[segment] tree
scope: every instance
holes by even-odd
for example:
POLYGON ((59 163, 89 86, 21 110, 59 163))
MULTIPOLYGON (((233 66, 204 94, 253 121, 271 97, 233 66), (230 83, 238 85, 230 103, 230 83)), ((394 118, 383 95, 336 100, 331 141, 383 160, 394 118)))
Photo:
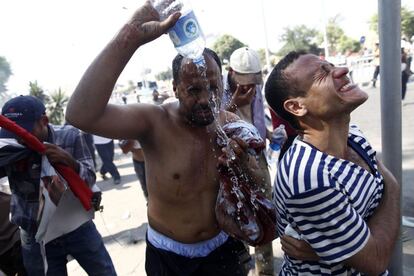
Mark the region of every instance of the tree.
POLYGON ((230 57, 233 52, 237 49, 247 45, 243 43, 239 40, 232 36, 227 34, 218 38, 213 45, 212 49, 216 52, 222 61, 226 59, 228 61, 230 57))
POLYGON ((329 19, 326 28, 327 37, 328 41, 329 52, 333 54, 337 53, 338 51, 339 44, 341 40, 346 40, 346 38, 344 30, 340 27, 338 22, 340 21, 340 16, 339 14, 334 17, 329 19))
POLYGON ((155 79, 159 81, 166 81, 171 80, 173 76, 172 71, 172 70, 173 69, 169 68, 165 71, 163 71, 155 75, 155 79))
POLYGON ((33 81, 35 82, 29 82, 29 86, 30 88, 29 93, 30 95, 38 98, 46 105, 48 104, 50 100, 48 95, 46 95, 43 89, 38 85, 37 81, 33 81))
POLYGON ((406 39, 409 40, 414 36, 414 11, 407 10, 409 9, 405 7, 402 7, 401 10, 401 28, 403 36, 405 36, 406 39))
POLYGON ((69 99, 61 89, 60 87, 59 89, 50 95, 50 101, 47 107, 48 113, 48 117, 51 123, 56 125, 60 125, 64 123, 64 110, 69 99))
MULTIPOLYGON (((259 56, 260 60, 262 66, 266 65, 266 55, 265 50, 266 49, 262 48, 257 51, 257 52, 259 56)), ((270 60, 270 65, 273 66, 275 65, 274 60, 270 60)), ((275 54, 269 51, 269 56, 271 56, 275 54)))
POLYGON ((379 31, 378 33, 378 14, 374 14, 373 16, 372 14, 370 21, 369 20, 370 29, 376 33, 378 35, 379 31))
MULTIPOLYGON (((407 7, 401 7, 401 30, 402 34, 406 39, 410 40, 413 35, 414 37, 414 11, 410 11, 407 7)), ((375 14, 371 17, 370 22, 370 29, 374 31, 378 34, 378 14, 375 14)))
POLYGON ((338 45, 338 49, 341 53, 345 53, 348 50, 354 53, 359 52, 360 48, 361 50, 361 45, 359 41, 355 39, 353 39, 347 36, 343 36, 340 40, 338 45))
MULTIPOLYGON (((345 34, 344 30, 340 27, 339 22, 341 18, 339 14, 328 20, 326 27, 326 33, 328 41, 329 53, 333 55, 340 53, 345 53, 346 51, 357 52, 360 50, 361 46, 359 41, 355 39, 349 37, 345 34)), ((320 44, 324 40, 323 35, 319 34, 318 41, 320 44)))
POLYGON ((7 89, 6 84, 9 78, 12 74, 11 68, 9 63, 8 62, 5 57, 0 56, 0 93, 7 91, 7 89))
POLYGON ((317 30, 309 28, 304 25, 299 25, 292 27, 286 27, 284 31, 279 40, 285 43, 279 51, 277 55, 283 56, 291 51, 296 50, 303 50, 315 54, 319 54, 319 50, 317 44, 315 43, 318 35, 319 34, 317 30))

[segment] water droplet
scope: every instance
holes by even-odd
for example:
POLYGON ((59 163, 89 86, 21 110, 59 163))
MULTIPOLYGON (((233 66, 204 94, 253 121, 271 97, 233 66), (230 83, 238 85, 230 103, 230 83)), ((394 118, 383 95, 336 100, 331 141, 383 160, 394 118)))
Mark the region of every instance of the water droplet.
POLYGON ((239 201, 237 204, 237 208, 240 209, 243 207, 243 203, 239 201))

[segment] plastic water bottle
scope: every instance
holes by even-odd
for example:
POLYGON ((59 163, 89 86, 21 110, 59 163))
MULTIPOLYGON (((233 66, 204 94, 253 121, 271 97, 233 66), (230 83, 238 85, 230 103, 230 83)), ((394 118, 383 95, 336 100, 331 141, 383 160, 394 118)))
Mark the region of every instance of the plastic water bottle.
POLYGON ((267 159, 270 173, 271 183, 274 183, 276 177, 278 162, 279 157, 281 149, 286 141, 287 139, 287 134, 285 129, 285 125, 281 124, 273 131, 271 139, 267 153, 267 159))
POLYGON ((279 157, 280 151, 283 146, 283 145, 287 139, 287 134, 285 129, 285 125, 281 124, 273 131, 267 154, 267 157, 269 165, 273 165, 278 163, 277 162, 279 157))
POLYGON ((196 17, 188 1, 182 0, 152 0, 152 4, 159 14, 161 20, 163 20, 176 11, 181 11, 181 16, 174 26, 168 32, 176 50, 185 57, 192 59, 195 64, 204 63, 203 53, 205 46, 205 39, 196 17))

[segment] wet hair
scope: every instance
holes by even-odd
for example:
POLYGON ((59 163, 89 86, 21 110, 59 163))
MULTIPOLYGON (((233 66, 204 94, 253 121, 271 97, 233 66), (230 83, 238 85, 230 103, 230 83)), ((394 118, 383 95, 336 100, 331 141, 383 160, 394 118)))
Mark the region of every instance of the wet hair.
POLYGON ((267 101, 270 106, 281 118, 285 120, 294 128, 298 130, 300 129, 298 122, 294 115, 284 109, 284 102, 290 98, 305 96, 306 92, 299 89, 297 85, 291 80, 288 77, 284 72, 291 64, 301 56, 308 53, 304 51, 291 51, 281 60, 278 63, 273 69, 268 78, 265 85, 265 96, 267 101))
MULTIPOLYGON (((177 54, 172 63, 173 79, 176 82, 180 81, 179 80, 179 75, 182 62, 182 61, 184 58, 181 54, 177 54)), ((208 55, 214 59, 218 66, 221 74, 222 71, 222 67, 220 59, 216 53, 212 50, 208 48, 205 48, 203 54, 208 55)))

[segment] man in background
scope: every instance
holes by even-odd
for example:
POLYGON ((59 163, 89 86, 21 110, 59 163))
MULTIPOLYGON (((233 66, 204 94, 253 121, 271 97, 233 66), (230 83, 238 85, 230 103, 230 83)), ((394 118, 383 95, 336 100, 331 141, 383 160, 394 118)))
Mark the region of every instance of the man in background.
MULTIPOLYGON (((259 57, 257 53, 248 47, 243 47, 236 50, 231 54, 228 72, 223 76, 224 90, 222 101, 223 108, 238 115, 241 119, 255 126, 264 140, 270 135, 267 130, 265 123, 265 117, 262 90, 263 84, 262 71, 259 57)), ((273 275, 273 253, 271 243, 255 248, 257 270, 260 275, 273 275)), ((265 192, 268 198, 271 199, 271 183, 270 176, 268 172, 268 166, 265 155, 261 154, 259 157, 259 165, 262 170, 267 172, 265 176, 265 192)))
MULTIPOLYGON (((48 190, 56 209, 50 218, 43 238, 38 243, 37 238, 42 215, 47 209, 42 207, 43 202, 41 198, 43 187, 39 187, 42 167, 41 157, 38 153, 32 152, 29 157, 7 164, 0 168, 0 176, 8 176, 12 193, 11 206, 11 221, 20 227, 22 250, 24 264, 29 276, 45 275, 46 270, 48 275, 67 275, 67 256, 71 255, 89 275, 116 275, 110 256, 106 250, 102 239, 93 222, 94 210, 86 211, 79 200, 65 185, 58 176, 43 186, 48 190), (47 265, 44 261, 43 252, 45 252, 47 265)), ((92 159, 83 136, 79 130, 70 125, 54 126, 49 123, 44 104, 37 98, 30 96, 18 96, 6 102, 2 109, 2 115, 8 118, 32 134, 40 141, 44 143, 46 148, 45 154, 50 165, 61 164, 72 168, 89 187, 93 188, 96 179, 92 159)), ((0 129, 0 138, 13 138, 20 141, 19 137, 5 129, 0 129)))

